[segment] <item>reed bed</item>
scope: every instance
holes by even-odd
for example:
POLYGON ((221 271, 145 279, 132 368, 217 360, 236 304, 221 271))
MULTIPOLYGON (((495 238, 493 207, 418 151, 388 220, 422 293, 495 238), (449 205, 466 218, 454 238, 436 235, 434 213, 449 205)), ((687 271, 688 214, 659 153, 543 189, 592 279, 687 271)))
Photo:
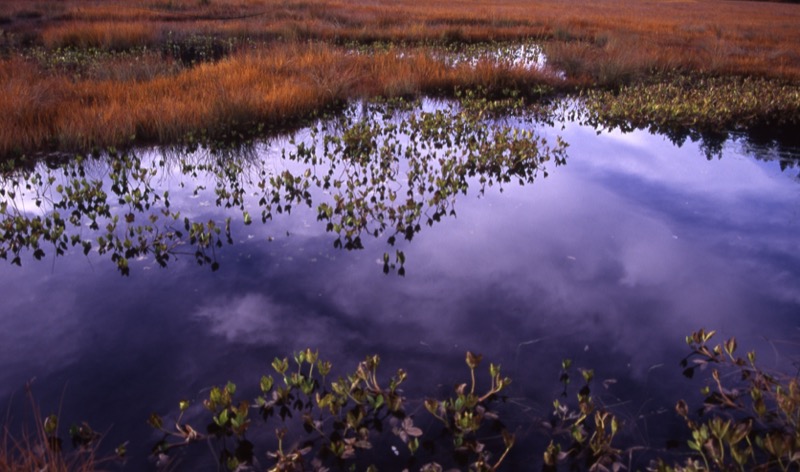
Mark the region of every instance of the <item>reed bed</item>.
POLYGON ((569 91, 587 87, 613 89, 664 74, 689 73, 710 76, 752 76, 782 83, 800 82, 800 5, 708 0, 681 1, 582 0, 566 3, 555 0, 493 2, 489 0, 392 1, 346 2, 331 0, 111 0, 99 3, 86 0, 37 1, 7 0, 0 21, 0 155, 11 156, 46 150, 72 150, 140 142, 172 142, 193 134, 218 132, 250 126, 277 127, 308 118, 310 114, 358 97, 450 92, 457 87, 512 87, 525 93, 546 86, 551 90, 569 91), (525 70, 487 62, 475 67, 449 67, 425 50, 432 45, 535 41, 542 45, 552 71, 525 70), (356 55, 349 53, 357 45, 390 44, 411 50, 413 54, 390 52, 356 55), (565 72, 559 80, 552 72, 553 68, 565 72))

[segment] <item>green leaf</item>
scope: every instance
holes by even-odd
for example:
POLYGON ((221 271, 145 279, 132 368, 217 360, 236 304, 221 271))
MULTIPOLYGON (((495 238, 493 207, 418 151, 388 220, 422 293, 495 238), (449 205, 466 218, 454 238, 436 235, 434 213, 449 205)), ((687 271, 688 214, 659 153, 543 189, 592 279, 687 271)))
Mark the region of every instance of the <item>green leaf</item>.
POLYGON ((148 420, 148 424, 155 429, 161 430, 163 427, 163 421, 161 417, 156 413, 151 413, 151 414, 148 420))
POLYGON ((229 417, 228 410, 224 409, 214 420, 216 424, 220 426, 224 426, 228 423, 229 417))
POLYGON ((273 377, 269 376, 262 376, 261 378, 260 385, 261 391, 264 393, 268 393, 271 389, 274 383, 273 377))
POLYGON ((43 425, 44 430, 47 436, 52 436, 57 431, 58 425, 58 418, 55 414, 51 414, 44 420, 43 425))

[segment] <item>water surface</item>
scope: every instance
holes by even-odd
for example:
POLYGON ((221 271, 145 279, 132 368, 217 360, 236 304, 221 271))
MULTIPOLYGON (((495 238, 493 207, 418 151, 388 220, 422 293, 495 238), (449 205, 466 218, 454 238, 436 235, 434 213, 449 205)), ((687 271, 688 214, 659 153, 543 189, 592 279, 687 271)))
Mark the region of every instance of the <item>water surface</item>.
MULTIPOLYGON (((552 143, 558 134, 569 144, 566 166, 544 163, 546 171, 521 185, 514 181, 477 192, 477 177, 471 178, 469 191, 452 197, 454 213, 414 233, 411 242, 399 237, 394 247, 384 243, 392 231, 362 238, 363 249, 347 250, 333 245, 338 236, 318 220, 316 205, 337 192, 312 188, 313 208, 300 204, 262 224, 253 188, 247 187, 243 205, 255 221, 245 226, 241 208, 218 206, 214 180, 201 172, 198 182, 171 164, 149 182, 160 193, 169 189, 171 209, 197 222, 231 220, 231 242, 208 250, 220 269, 197 263, 191 244, 163 269, 149 256, 129 260, 130 276, 124 277, 106 255, 73 246, 64 257, 23 258, 20 267, 7 265, 0 272, 4 304, 0 320, 0 399, 14 417, 24 412, 23 385, 30 380, 44 410, 61 409, 65 422, 84 420, 106 433, 108 445, 130 440, 128 468, 139 471, 156 437, 144 422, 151 411, 175 412, 179 398, 199 401, 210 387, 231 380, 252 391, 274 357, 312 346, 344 373, 369 353, 383 358, 387 377, 398 366, 409 370, 408 397, 445 393, 469 376, 463 360, 466 349, 481 353, 512 378, 509 424, 524 436, 535 431, 561 390, 557 380, 561 359, 572 358, 577 366, 594 368, 599 380, 615 380, 595 390, 601 402, 614 405, 627 424, 630 438, 658 450, 680 429, 671 410, 678 398, 693 395, 702 384, 682 378, 678 362, 687 352, 683 337, 702 326, 720 331, 722 336, 737 336, 744 349, 758 348, 766 365, 789 365, 797 352, 800 299, 800 189, 797 174, 760 147, 730 140, 709 160, 698 143, 675 144, 643 131, 597 133, 594 129, 569 123, 563 128, 532 125, 552 143), (384 252, 394 264, 397 249, 405 255, 405 276, 399 276, 396 265, 384 276, 384 252)), ((304 164, 281 158, 281 150, 294 146, 285 139, 258 146, 247 172, 277 175, 286 169, 298 176, 304 164)), ((520 467, 542 455, 519 446, 509 460, 520 467)), ((103 180, 109 171, 95 164, 88 173, 103 180)), ((423 410, 414 413, 420 426, 432 423, 423 410)), ((155 163, 163 157, 155 151, 143 161, 155 163)), ((396 172, 408 170, 401 160, 396 172)))

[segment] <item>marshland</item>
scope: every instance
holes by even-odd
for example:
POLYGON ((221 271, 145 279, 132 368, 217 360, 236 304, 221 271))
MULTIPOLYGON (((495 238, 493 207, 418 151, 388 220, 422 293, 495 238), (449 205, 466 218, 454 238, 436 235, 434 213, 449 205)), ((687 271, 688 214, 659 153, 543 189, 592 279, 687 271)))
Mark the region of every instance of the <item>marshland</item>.
POLYGON ((639 470, 795 470, 798 465, 800 394, 796 378, 800 308, 800 6, 793 3, 707 0, 491 1, 108 0, 2 1, 0 7, 0 247, 3 306, 0 312, 0 405, 4 406, 0 470, 639 470))

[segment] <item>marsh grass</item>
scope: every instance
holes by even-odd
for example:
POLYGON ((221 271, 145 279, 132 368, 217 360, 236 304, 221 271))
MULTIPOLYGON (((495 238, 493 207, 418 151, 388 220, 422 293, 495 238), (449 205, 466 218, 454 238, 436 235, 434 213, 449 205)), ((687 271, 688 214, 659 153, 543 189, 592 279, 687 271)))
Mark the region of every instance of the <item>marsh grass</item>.
MULTIPOLYGON (((101 457, 98 452, 100 435, 96 433, 87 425, 73 426, 70 433, 74 449, 68 451, 60 436, 59 416, 54 414, 44 416, 29 386, 26 386, 26 399, 28 403, 27 417, 22 419, 7 417, 0 434, 0 470, 7 472, 51 471, 56 472, 84 472, 95 471, 115 460, 117 457, 107 456, 101 457)), ((124 456, 124 445, 116 451, 124 456)))
POLYGON ((509 87, 537 99, 545 88, 553 93, 596 87, 613 89, 676 73, 697 73, 707 76, 760 77, 795 83, 800 77, 800 9, 795 5, 703 0, 687 4, 664 1, 601 0, 565 3, 553 0, 532 3, 516 0, 499 5, 488 0, 416 2, 410 0, 370 2, 217 0, 208 2, 181 0, 141 2, 119 0, 111 4, 75 0, 30 2, 11 0, 4 3, 0 64, 0 156, 12 156, 50 150, 85 150, 97 146, 178 142, 187 134, 244 132, 257 122, 264 129, 286 126, 336 104, 363 97, 453 93, 456 87, 509 87), (502 48, 532 42, 541 44, 552 70, 525 71, 498 61, 484 61, 473 67, 446 67, 434 51, 444 47, 483 43, 502 48), (377 43, 414 47, 418 52, 405 56, 375 53, 364 57, 348 57, 344 45, 377 43), (53 67, 62 51, 91 52, 92 58, 53 67))
POLYGON ((41 40, 46 48, 64 48, 68 47, 81 48, 100 48, 108 50, 126 50, 144 46, 154 46, 161 35, 159 29, 154 29, 150 24, 143 22, 78 22, 56 25, 43 31, 41 40))
POLYGON ((555 78, 543 72, 507 66, 500 69, 487 62, 451 67, 429 54, 401 56, 390 52, 380 52, 370 56, 348 54, 346 49, 318 44, 290 44, 237 53, 215 62, 203 62, 190 67, 176 65, 160 68, 155 60, 128 61, 126 67, 116 66, 117 77, 102 66, 126 61, 126 57, 106 58, 84 68, 86 78, 67 72, 43 73, 40 65, 18 58, 0 63, 0 89, 7 91, 0 99, 0 109, 8 111, 0 117, 0 155, 13 155, 40 149, 77 150, 111 146, 124 147, 134 142, 157 143, 181 142, 188 134, 201 132, 213 137, 236 131, 245 134, 259 128, 283 128, 302 121, 306 117, 357 97, 381 95, 386 97, 414 95, 422 92, 440 94, 451 92, 455 87, 521 88, 554 82, 555 78))

